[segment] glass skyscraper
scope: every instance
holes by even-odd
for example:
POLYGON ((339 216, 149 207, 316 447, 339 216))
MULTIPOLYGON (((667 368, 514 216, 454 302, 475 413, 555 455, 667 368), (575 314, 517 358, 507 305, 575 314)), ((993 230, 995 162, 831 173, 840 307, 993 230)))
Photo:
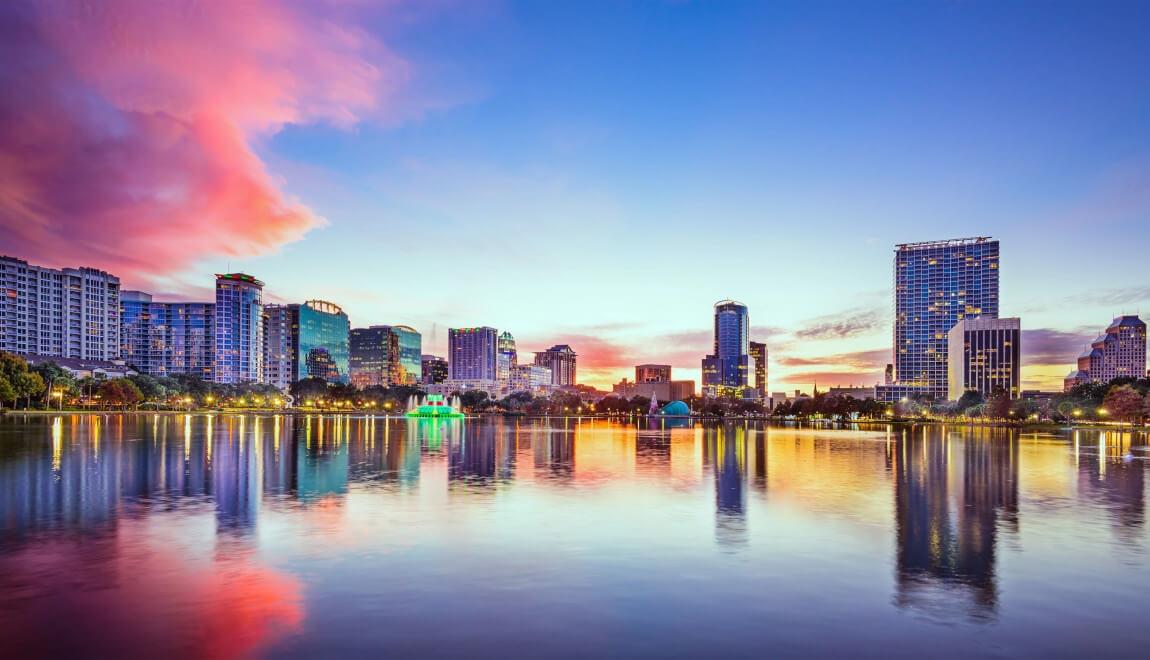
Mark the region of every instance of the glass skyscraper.
POLYGON ((893 333, 893 352, 896 383, 877 387, 879 400, 892 401, 921 394, 942 401, 948 396, 948 333, 960 320, 985 317, 997 319, 999 312, 999 242, 988 237, 969 238, 897 245, 894 260, 894 293, 895 313, 893 333))
POLYGON ((327 301, 312 300, 298 306, 298 331, 293 342, 293 369, 295 382, 310 377, 317 377, 332 383, 349 383, 349 338, 350 326, 348 317, 339 306, 327 301))
POLYGON ((155 376, 168 376, 176 374, 192 374, 207 380, 212 380, 213 354, 214 304, 203 302, 154 302, 150 294, 137 291, 122 291, 120 298, 121 320, 121 358, 142 373, 155 376))
POLYGON ((497 343, 497 379, 501 382, 509 382, 512 370, 517 364, 517 351, 515 339, 510 332, 504 331, 499 335, 497 343))
POLYGON ((242 273, 216 274, 216 293, 213 380, 219 383, 263 382, 264 331, 262 294, 264 283, 250 275, 242 273))
POLYGON ((714 307, 714 334, 713 353, 702 360, 703 391, 705 396, 716 396, 724 394, 734 394, 741 395, 748 384, 748 376, 751 366, 749 351, 749 316, 747 307, 741 303, 729 299, 717 302, 714 307))
POLYGON ((350 353, 351 381, 358 387, 402 385, 417 385, 423 380, 422 338, 419 332, 408 326, 392 326, 380 325, 351 330, 350 353))

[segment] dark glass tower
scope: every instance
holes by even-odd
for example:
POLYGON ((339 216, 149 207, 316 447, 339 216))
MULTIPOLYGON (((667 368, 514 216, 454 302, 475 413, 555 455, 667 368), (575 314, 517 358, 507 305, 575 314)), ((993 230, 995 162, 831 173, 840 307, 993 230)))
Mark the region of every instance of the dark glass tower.
POLYGON ((748 373, 750 368, 749 343, 749 315, 746 305, 732 300, 721 300, 714 305, 714 336, 713 353, 704 358, 702 362, 704 396, 715 396, 729 393, 738 394, 748 386, 748 373))

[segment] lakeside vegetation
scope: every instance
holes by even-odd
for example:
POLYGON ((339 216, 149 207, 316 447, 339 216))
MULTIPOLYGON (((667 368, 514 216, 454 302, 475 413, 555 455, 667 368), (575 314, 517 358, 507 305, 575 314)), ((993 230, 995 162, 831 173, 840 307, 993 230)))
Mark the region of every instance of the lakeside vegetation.
MULTIPOLYGON (((106 409, 131 410, 252 409, 281 410, 290 407, 312 410, 364 410, 384 412, 403 412, 412 396, 425 394, 419 386, 368 387, 363 388, 311 378, 292 384, 289 398, 273 386, 249 383, 232 385, 208 382, 192 374, 155 377, 141 374, 115 379, 73 378, 67 371, 50 361, 33 366, 19 356, 0 352, 0 409, 106 409)), ((936 402, 926 398, 910 399, 891 404, 824 393, 788 400, 770 410, 756 400, 692 397, 685 400, 692 414, 699 417, 851 421, 953 421, 991 423, 1121 423, 1141 426, 1150 415, 1150 379, 1119 378, 1108 383, 1084 384, 1043 399, 1012 399, 1001 390, 986 399, 971 391, 956 402, 936 402)), ((472 414, 640 416, 650 412, 651 400, 640 396, 628 399, 612 394, 598 398, 587 387, 583 391, 561 390, 544 396, 520 391, 498 399, 476 389, 457 393, 464 411, 472 414)))

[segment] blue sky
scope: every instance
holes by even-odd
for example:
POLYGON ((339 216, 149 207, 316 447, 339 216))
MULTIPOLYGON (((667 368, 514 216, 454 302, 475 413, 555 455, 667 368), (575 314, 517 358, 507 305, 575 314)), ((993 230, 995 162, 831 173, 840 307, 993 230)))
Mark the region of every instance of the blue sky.
POLYGON ((1022 316, 1030 350, 1026 385, 1055 386, 1079 348, 1118 311, 1150 311, 1150 279, 1144 265, 1150 241, 1150 3, 896 2, 527 2, 444 4, 369 14, 359 22, 411 66, 408 81, 384 118, 345 128, 316 123, 291 124, 257 143, 257 151, 286 193, 324 217, 327 224, 263 256, 243 260, 211 258, 173 277, 197 285, 226 265, 255 273, 282 299, 326 298, 345 306, 355 324, 408 322, 424 332, 429 352, 442 352, 450 325, 491 325, 513 332, 527 351, 567 341, 585 356, 586 377, 601 385, 622 377, 635 362, 670 361, 682 376, 698 378, 698 360, 709 346, 710 305, 724 296, 747 302, 757 334, 772 343, 772 389, 810 388, 812 382, 873 384, 890 347, 890 260, 894 243, 979 235, 1002 240, 1002 313, 1022 316))

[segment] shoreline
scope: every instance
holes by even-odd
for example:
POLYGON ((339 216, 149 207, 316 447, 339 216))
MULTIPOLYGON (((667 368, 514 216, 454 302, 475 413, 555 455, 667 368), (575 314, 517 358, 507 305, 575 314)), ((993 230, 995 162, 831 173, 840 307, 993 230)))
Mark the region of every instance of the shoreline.
MULTIPOLYGON (((458 419, 510 418, 515 419, 582 419, 628 421, 709 422, 758 422, 778 425, 823 426, 831 427, 851 425, 916 426, 931 425, 1059 431, 1085 429, 1090 430, 1110 430, 1126 432, 1150 432, 1150 427, 1110 423, 1078 423, 1071 425, 1048 422, 1031 423, 1019 422, 999 422, 968 420, 910 419, 870 419, 848 420, 811 419, 807 420, 744 416, 708 416, 670 417, 654 415, 619 416, 599 415, 533 415, 477 414, 458 419)), ((408 419, 403 413, 391 415, 365 411, 314 410, 218 409, 166 410, 120 410, 114 409, 92 410, 18 410, 2 409, 0 416, 117 415, 181 415, 192 414, 284 416, 335 415, 366 415, 391 419, 408 419)))

